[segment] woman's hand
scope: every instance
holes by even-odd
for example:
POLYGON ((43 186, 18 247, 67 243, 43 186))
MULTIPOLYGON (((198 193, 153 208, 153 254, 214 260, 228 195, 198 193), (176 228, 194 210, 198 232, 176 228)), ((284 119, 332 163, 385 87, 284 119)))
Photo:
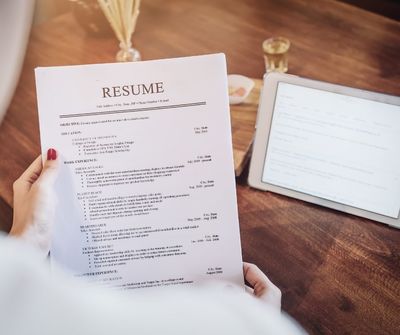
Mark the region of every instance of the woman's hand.
POLYGON ((13 183, 14 197, 14 211, 13 224, 10 233, 11 236, 17 237, 40 249, 46 255, 49 253, 52 228, 55 209, 55 195, 53 189, 58 170, 57 154, 54 149, 49 149, 47 153, 47 159, 43 166, 40 155, 17 180, 13 183))
POLYGON ((281 293, 280 289, 271 282, 268 278, 256 265, 249 263, 243 262, 243 268, 245 280, 250 284, 252 288, 246 286, 246 289, 252 293, 253 295, 269 304, 270 305, 279 309, 281 308, 281 293))

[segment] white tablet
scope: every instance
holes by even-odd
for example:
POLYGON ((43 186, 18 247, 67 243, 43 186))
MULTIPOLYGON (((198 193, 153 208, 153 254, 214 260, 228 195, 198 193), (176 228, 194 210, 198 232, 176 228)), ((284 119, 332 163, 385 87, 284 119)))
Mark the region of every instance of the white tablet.
POLYGON ((252 187, 274 192, 388 224, 400 228, 400 97, 386 95, 312 80, 290 75, 271 73, 264 76, 264 85, 261 97, 249 176, 249 183, 252 187))

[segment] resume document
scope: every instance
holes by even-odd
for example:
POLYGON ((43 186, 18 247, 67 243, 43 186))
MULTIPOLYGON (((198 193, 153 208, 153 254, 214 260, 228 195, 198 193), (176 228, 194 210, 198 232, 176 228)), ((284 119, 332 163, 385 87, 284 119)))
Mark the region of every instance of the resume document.
POLYGON ((221 54, 144 62, 40 68, 36 69, 36 80, 42 152, 54 147, 58 152, 61 166, 56 188, 58 201, 50 259, 76 275, 109 286, 131 289, 168 286, 194 285, 209 280, 221 280, 243 285, 241 252, 232 151, 225 57, 221 54))

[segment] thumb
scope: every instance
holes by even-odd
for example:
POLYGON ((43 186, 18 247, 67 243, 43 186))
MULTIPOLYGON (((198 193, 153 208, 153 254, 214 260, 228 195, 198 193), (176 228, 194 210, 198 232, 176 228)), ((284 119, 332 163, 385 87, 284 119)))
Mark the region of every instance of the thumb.
POLYGON ((57 158, 57 152, 55 149, 51 148, 47 150, 47 158, 43 165, 43 168, 41 173, 37 181, 40 184, 44 186, 45 185, 48 187, 52 187, 58 174, 59 166, 59 161, 57 158))

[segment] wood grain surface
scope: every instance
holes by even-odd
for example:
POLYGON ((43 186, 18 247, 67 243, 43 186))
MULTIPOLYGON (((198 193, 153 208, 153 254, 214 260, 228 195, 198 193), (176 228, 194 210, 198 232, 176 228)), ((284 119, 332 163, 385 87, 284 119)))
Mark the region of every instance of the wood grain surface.
MULTIPOLYGON (((244 260, 256 263, 283 291, 283 309, 299 321, 306 330, 313 334, 400 334, 400 232, 381 224, 278 195, 249 188, 246 183, 246 170, 237 181, 237 191, 244 260)), ((141 51, 143 59, 151 59, 221 52, 227 55, 229 73, 237 73, 261 79, 264 71, 261 44, 266 37, 283 35, 292 41, 289 60, 289 73, 345 85, 392 94, 400 96, 400 23, 341 3, 329 0, 310 1, 302 0, 168 0, 148 0, 142 2, 142 9, 133 43, 141 51)), ((39 137, 33 68, 40 66, 112 62, 117 51, 117 42, 113 37, 95 38, 88 36, 69 13, 33 28, 20 81, 6 117, 0 128, 0 192, 3 230, 10 226, 10 210, 2 208, 12 204, 12 183, 39 153, 39 137)))
POLYGON ((234 161, 235 175, 239 177, 250 157, 257 115, 260 92, 262 84, 262 80, 252 78, 255 84, 252 90, 243 103, 236 105, 230 105, 231 124, 232 134, 232 141, 234 161))

